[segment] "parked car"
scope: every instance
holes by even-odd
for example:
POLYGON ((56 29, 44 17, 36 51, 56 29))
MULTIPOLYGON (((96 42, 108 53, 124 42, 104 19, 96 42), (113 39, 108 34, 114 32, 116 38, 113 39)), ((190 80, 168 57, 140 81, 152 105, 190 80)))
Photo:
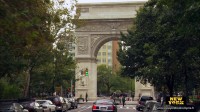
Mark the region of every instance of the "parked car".
POLYGON ((152 100, 153 100, 153 97, 149 96, 141 96, 138 102, 140 105, 143 105, 147 102, 145 101, 152 100))
POLYGON ((92 108, 92 112, 102 112, 100 111, 107 112, 117 112, 117 106, 113 100, 107 99, 102 99, 100 100, 96 100, 93 104, 92 108))
POLYGON ((0 112, 28 112, 28 110, 27 109, 23 109, 23 106, 18 103, 14 102, 16 103, 10 102, 1 102, 0 105, 0 112))
POLYGON ((60 98, 63 103, 63 107, 64 105, 65 111, 66 111, 70 109, 68 102, 67 103, 65 99, 64 98, 64 97, 60 97, 60 98))
POLYGON ((71 104, 71 108, 73 108, 73 109, 78 107, 78 103, 76 99, 75 101, 75 98, 71 95, 67 95, 65 98, 69 99, 68 100, 71 104))
POLYGON ((145 105, 146 101, 153 100, 153 97, 149 96, 141 96, 138 101, 138 104, 136 105, 136 109, 139 110, 143 109, 145 105))
POLYGON ((140 111, 145 112, 165 112, 163 108, 162 110, 161 103, 153 100, 148 100, 150 101, 146 101, 145 105, 141 108, 137 108, 137 112, 142 112, 140 111))
POLYGON ((68 107, 67 109, 67 105, 64 101, 63 97, 57 96, 52 96, 45 99, 52 101, 53 104, 56 105, 56 112, 60 112, 67 111, 68 107))
POLYGON ((47 108, 40 106, 37 102, 33 101, 26 101, 24 102, 20 102, 20 103, 24 108, 25 109, 26 109, 30 112, 48 112, 49 110, 47 108))
POLYGON ((51 112, 55 112, 56 110, 56 105, 55 105, 49 100, 37 100, 35 101, 41 105, 41 106, 45 108, 45 107, 51 112))
POLYGON ((68 110, 71 109, 71 104, 67 98, 64 98, 65 101, 68 107, 68 110))

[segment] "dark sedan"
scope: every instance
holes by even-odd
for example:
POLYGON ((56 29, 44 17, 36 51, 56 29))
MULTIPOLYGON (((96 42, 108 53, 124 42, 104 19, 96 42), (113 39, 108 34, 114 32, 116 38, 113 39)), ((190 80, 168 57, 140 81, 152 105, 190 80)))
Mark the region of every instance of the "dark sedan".
POLYGON ((0 112, 28 112, 28 110, 24 109, 23 108, 19 103, 5 102, 1 102, 0 105, 0 112))
POLYGON ((117 112, 117 106, 113 100, 106 99, 102 99, 100 100, 96 100, 93 104, 92 108, 92 112, 117 112))
POLYGON ((24 102, 19 103, 26 109, 30 112, 47 112, 50 111, 46 108, 44 108, 37 103, 38 102, 31 101, 28 101, 24 102))

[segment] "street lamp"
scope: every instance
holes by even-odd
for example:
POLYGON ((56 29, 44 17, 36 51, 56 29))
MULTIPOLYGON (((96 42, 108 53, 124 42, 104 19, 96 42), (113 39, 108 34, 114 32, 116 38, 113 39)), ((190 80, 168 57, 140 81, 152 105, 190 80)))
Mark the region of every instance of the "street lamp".
POLYGON ((54 57, 54 62, 55 70, 54 68, 55 72, 53 76, 53 79, 52 90, 53 95, 55 91, 55 80, 56 76, 57 64, 56 57, 54 57))

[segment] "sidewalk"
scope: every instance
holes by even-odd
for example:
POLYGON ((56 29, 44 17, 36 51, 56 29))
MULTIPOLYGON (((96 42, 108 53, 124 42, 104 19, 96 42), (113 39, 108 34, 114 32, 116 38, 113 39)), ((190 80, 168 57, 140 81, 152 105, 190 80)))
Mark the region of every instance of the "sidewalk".
POLYGON ((126 105, 137 105, 138 103, 138 101, 126 101, 126 103, 125 101, 126 105))

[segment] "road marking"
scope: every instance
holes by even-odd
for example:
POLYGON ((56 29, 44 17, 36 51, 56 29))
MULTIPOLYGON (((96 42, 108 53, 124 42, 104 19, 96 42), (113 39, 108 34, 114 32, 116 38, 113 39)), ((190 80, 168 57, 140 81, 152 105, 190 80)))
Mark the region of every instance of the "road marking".
POLYGON ((76 111, 78 112, 82 112, 89 109, 91 106, 88 106, 88 107, 82 110, 76 111))
POLYGON ((124 106, 117 107, 120 109, 134 109, 135 111, 136 107, 128 106, 122 107, 124 106))
POLYGON ((87 106, 82 106, 79 108, 85 108, 87 106))

